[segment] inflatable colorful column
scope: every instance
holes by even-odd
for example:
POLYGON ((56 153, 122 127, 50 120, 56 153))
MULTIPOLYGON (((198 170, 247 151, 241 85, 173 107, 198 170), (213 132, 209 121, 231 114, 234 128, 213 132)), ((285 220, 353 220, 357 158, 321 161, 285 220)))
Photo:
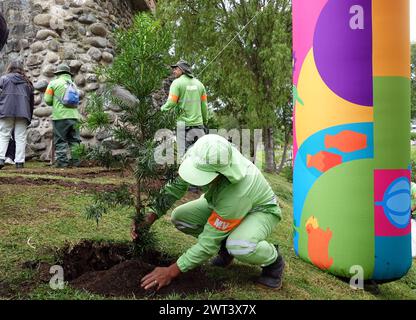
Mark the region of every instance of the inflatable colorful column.
POLYGON ((293 0, 294 60, 294 249, 299 256, 320 268, 341 277, 351 277, 352 267, 361 266, 364 273, 364 279, 387 281, 397 279, 405 275, 411 266, 410 182, 410 41, 409 0, 293 0))

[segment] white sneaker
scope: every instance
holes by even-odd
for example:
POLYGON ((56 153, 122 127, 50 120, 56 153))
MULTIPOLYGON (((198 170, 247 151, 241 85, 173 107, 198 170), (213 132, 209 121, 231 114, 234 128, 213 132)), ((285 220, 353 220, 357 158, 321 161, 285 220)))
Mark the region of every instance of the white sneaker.
POLYGON ((5 160, 5 164, 15 165, 14 164, 16 163, 14 161, 9 158, 6 158, 5 160))

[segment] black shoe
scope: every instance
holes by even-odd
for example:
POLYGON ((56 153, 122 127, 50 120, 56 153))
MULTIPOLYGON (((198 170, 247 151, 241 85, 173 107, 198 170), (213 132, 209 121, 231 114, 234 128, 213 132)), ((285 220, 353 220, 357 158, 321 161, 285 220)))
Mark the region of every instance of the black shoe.
POLYGON ((68 164, 64 163, 56 163, 52 166, 55 168, 68 168, 68 164))
POLYGON ((24 167, 24 163, 16 163, 15 166, 16 164, 16 169, 23 169, 24 167))
POLYGON ((199 193, 201 189, 199 187, 195 186, 193 186, 191 185, 188 190, 189 192, 194 193, 199 193))
POLYGON ((0 170, 4 167, 5 163, 5 160, 4 159, 0 159, 0 170))
POLYGON ((229 266, 232 262, 234 258, 228 251, 225 246, 225 241, 223 241, 220 249, 217 256, 210 260, 211 265, 224 268, 229 266))
POLYGON ((279 253, 277 245, 276 247, 278 254, 276 261, 272 263, 272 264, 262 268, 263 269, 261 275, 257 281, 260 284, 270 288, 276 289, 280 289, 282 286, 283 275, 285 264, 283 257, 279 253))
POLYGON ((369 280, 364 282, 364 291, 368 292, 374 295, 379 295, 381 292, 377 282, 373 280, 369 280))

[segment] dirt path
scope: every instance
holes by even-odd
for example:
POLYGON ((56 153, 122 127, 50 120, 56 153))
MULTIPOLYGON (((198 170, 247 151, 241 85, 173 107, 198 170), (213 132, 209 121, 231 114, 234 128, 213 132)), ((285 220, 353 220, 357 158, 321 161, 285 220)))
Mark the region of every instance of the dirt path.
POLYGON ((68 181, 56 179, 46 178, 33 178, 22 176, 16 176, 14 177, 0 177, 0 184, 17 185, 36 186, 53 185, 57 185, 68 188, 73 188, 78 190, 87 191, 95 191, 100 192, 113 191, 120 186, 116 184, 103 184, 83 182, 84 181, 76 182, 68 181))

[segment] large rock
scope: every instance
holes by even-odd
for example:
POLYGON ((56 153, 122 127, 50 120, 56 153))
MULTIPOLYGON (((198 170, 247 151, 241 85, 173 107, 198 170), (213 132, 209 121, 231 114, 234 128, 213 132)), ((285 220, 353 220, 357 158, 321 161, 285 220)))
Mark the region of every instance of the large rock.
POLYGON ((28 129, 32 128, 36 128, 39 127, 40 123, 40 120, 35 118, 33 118, 29 126, 28 125, 28 129))
POLYGON ((89 63, 85 63, 85 65, 84 63, 80 69, 81 72, 86 73, 94 73, 95 67, 93 64, 89 63))
POLYGON ((30 148, 36 152, 37 151, 41 151, 46 149, 47 147, 46 143, 42 142, 40 143, 38 143, 30 144, 30 148))
POLYGON ((59 59, 58 53, 57 55, 55 52, 48 52, 45 58, 47 62, 52 64, 56 63, 59 59))
POLYGON ((111 137, 111 133, 105 130, 101 130, 96 133, 96 136, 97 140, 101 141, 107 138, 111 137))
POLYGON ((30 48, 32 52, 33 53, 37 53, 44 50, 45 49, 45 45, 44 43, 40 41, 37 41, 33 43, 30 47, 30 48))
POLYGON ((34 96, 34 105, 36 106, 40 104, 41 104, 42 100, 42 99, 41 95, 38 94, 34 96))
POLYGON ((85 77, 87 83, 94 83, 98 81, 97 76, 97 75, 92 73, 90 74, 86 74, 85 77))
POLYGON ((44 27, 49 28, 50 26, 51 15, 47 14, 39 14, 35 16, 33 22, 34 20, 34 24, 40 26, 44 27))
POLYGON ((89 28, 90 32, 95 35, 98 36, 102 37, 106 37, 107 33, 107 29, 105 25, 101 23, 93 23, 89 28))
POLYGON ((90 131, 90 130, 86 128, 82 128, 80 131, 81 138, 82 137, 86 139, 90 139, 94 137, 94 133, 90 131))
POLYGON ((97 61, 97 62, 101 60, 102 55, 101 51, 98 48, 92 47, 88 50, 87 54, 94 60, 97 61))
POLYGON ((38 68, 34 69, 31 71, 32 76, 36 78, 40 76, 41 70, 38 68))
POLYGON ((99 89, 99 84, 97 83, 90 83, 85 87, 85 91, 88 92, 94 91, 98 89, 99 89))
POLYGON ((74 74, 78 72, 82 66, 82 62, 78 60, 72 60, 69 64, 69 66, 71 70, 72 73, 74 74))
POLYGON ((39 107, 34 110, 34 115, 40 118, 47 117, 49 117, 52 113, 52 107, 39 107))
POLYGON ((86 39, 85 42, 90 45, 99 48, 104 48, 107 46, 108 42, 108 40, 104 38, 100 37, 91 37, 86 39))
POLYGON ((113 61, 113 56, 112 54, 107 52, 103 52, 102 55, 102 60, 107 63, 112 63, 113 61))
POLYGON ((97 22, 97 18, 92 14, 82 14, 78 19, 79 22, 85 24, 92 24, 97 22))
POLYGON ((55 38, 59 38, 59 35, 55 32, 51 30, 45 29, 41 29, 43 30, 39 30, 36 35, 36 39, 41 40, 45 40, 49 37, 55 38))
POLYGON ((32 67, 30 66, 35 66, 41 64, 42 62, 42 58, 37 54, 33 54, 29 56, 26 61, 26 65, 32 67))
POLYGON ((55 68, 53 65, 46 65, 42 70, 42 74, 45 76, 50 78, 54 76, 55 68))
POLYGON ((92 62, 92 59, 90 55, 86 54, 81 54, 80 53, 79 58, 83 63, 87 63, 92 62))
POLYGON ((40 141, 42 137, 41 133, 37 130, 29 130, 27 137, 28 141, 30 144, 34 144, 40 142, 40 141))
POLYGON ((107 148, 111 150, 119 149, 123 149, 124 147, 121 143, 115 140, 111 137, 107 138, 102 141, 102 145, 107 148))
POLYGON ((139 103, 139 99, 132 94, 126 89, 120 86, 116 86, 112 88, 111 93, 113 96, 120 100, 124 103, 129 106, 133 106, 138 103, 139 103))
POLYGON ((60 43, 55 39, 52 39, 48 44, 48 49, 55 52, 58 52, 60 47, 60 43))
POLYGON ((44 80, 40 80, 34 83, 34 89, 42 92, 45 91, 49 83, 46 79, 42 79, 44 80))
POLYGON ((52 17, 50 21, 50 28, 53 30, 60 31, 64 30, 64 20, 62 18, 56 17, 52 17))
POLYGON ((81 74, 77 74, 79 75, 75 76, 74 81, 76 85, 82 87, 84 86, 86 82, 85 77, 81 74))
POLYGON ((72 60, 76 58, 76 47, 73 46, 75 45, 69 44, 65 44, 64 46, 63 55, 63 59, 66 60, 72 60))

